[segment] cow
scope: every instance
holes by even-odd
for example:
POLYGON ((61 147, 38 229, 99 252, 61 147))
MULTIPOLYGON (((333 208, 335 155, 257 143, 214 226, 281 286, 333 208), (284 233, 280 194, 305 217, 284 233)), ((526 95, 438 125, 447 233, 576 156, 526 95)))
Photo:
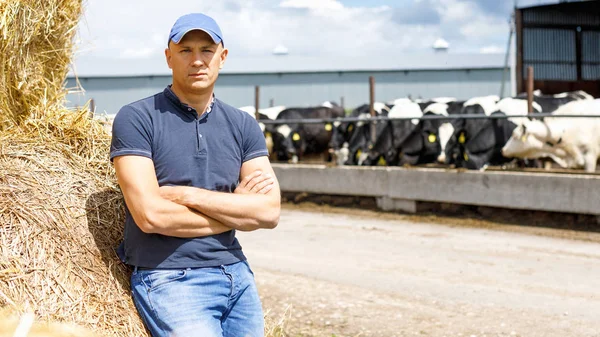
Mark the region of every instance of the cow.
MULTIPOLYGON (((421 159, 421 163, 445 162, 445 149, 448 142, 454 131, 451 120, 421 120, 421 128, 423 137, 424 151, 421 159)), ((423 116, 446 116, 459 114, 465 101, 446 101, 446 103, 441 103, 437 102, 429 105, 423 111, 423 116)))
MULTIPOLYGON (((267 120, 272 120, 276 119, 279 113, 285 109, 285 106, 277 106, 264 109, 260 109, 258 115, 258 120, 260 128, 263 133, 269 154, 274 158, 273 150, 274 144, 273 136, 274 132, 274 126, 271 124, 267 124, 260 122, 267 120)), ((253 117, 256 118, 256 111, 254 106, 244 106, 239 108, 239 110, 245 111, 253 117)))
MULTIPOLYGON (((331 122, 322 124, 309 124, 293 123, 277 124, 273 135, 274 147, 274 151, 277 155, 277 159, 281 161, 286 161, 290 160, 295 163, 302 159, 305 155, 312 154, 324 155, 329 162, 329 145, 334 126, 331 122)), ((299 108, 289 108, 280 112, 275 120, 306 119, 325 119, 343 117, 343 112, 324 106, 319 107, 299 108)))
MULTIPOLYGON (((547 95, 543 94, 540 90, 534 90, 533 101, 541 106, 542 112, 550 113, 556 110, 560 107, 570 102, 578 100, 593 100, 594 98, 590 95, 584 91, 574 91, 551 95, 547 95)), ((526 99, 527 97, 526 93, 522 93, 517 96, 517 98, 526 99)))
MULTIPOLYGON (((474 139, 479 136, 479 131, 481 127, 486 125, 484 120, 469 120, 460 118, 452 120, 449 125, 445 125, 445 133, 451 132, 449 139, 445 140, 444 154, 438 157, 439 160, 443 160, 443 164, 452 164, 457 166, 461 166, 468 161, 468 154, 465 155, 464 150, 465 145, 469 137, 474 139)), ((485 115, 490 116, 495 110, 499 97, 494 95, 490 96, 475 97, 468 100, 463 104, 460 114, 479 115, 485 115)))
MULTIPOLYGON (((502 149, 502 154, 507 157, 532 158, 539 158, 548 157, 564 168, 583 168, 588 172, 595 172, 600 153, 600 120, 593 118, 555 118, 549 117, 542 120, 535 120, 522 125, 514 130, 511 137, 502 149)), ((577 115, 596 114, 600 113, 600 99, 591 100, 587 99, 573 101, 557 109, 553 114, 557 115, 577 115)))
POLYGON ((356 157, 356 164, 361 165, 392 165, 415 164, 418 162, 418 154, 414 152, 416 148, 420 148, 420 137, 419 118, 423 115, 420 105, 411 101, 400 101, 396 100, 388 115, 389 118, 409 118, 413 117, 416 119, 391 120, 379 122, 375 126, 376 133, 375 142, 371 141, 369 131, 369 138, 364 137, 366 146, 361 147, 362 153, 356 157))
MULTIPOLYGON (((382 137, 394 137, 390 135, 386 136, 386 131, 391 130, 389 126, 392 121, 384 121, 374 122, 374 127, 369 123, 360 121, 356 123, 356 128, 348 142, 347 151, 347 156, 344 161, 344 165, 369 165, 369 155, 368 151, 372 150, 375 143, 371 141, 374 138, 380 142, 384 141, 382 137), (376 130, 373 138, 372 134, 372 130, 376 130)), ((418 105, 407 99, 398 99, 382 106, 378 112, 378 116, 397 117, 412 117, 419 118, 422 114, 418 105), (392 103, 396 104, 391 106, 392 103)), ((412 125, 411 123, 417 124, 419 120, 407 120, 403 121, 394 121, 394 123, 407 123, 412 125)), ((359 118, 369 118, 372 116, 362 113, 359 118)))
MULTIPOLYGON (((366 146, 367 137, 370 137, 370 130, 363 129, 368 123, 361 122, 345 122, 337 121, 333 123, 332 137, 329 144, 330 152, 335 159, 337 165, 353 165, 357 163, 357 152, 359 157, 366 146), (355 133, 359 128, 360 131, 355 138, 355 133), (353 144, 350 149, 351 139, 353 144), (349 157, 352 153, 352 158, 349 157)), ((371 118, 369 104, 364 104, 354 109, 348 117, 364 119, 371 118)), ((374 110, 377 116, 387 116, 389 111, 392 106, 390 103, 374 102, 374 110)))
MULTIPOLYGON (((378 133, 378 138, 369 151, 369 158, 362 164, 369 165, 413 165, 434 163, 443 153, 443 147, 452 134, 452 129, 449 122, 437 119, 422 119, 418 121, 389 121, 384 130, 378 133)), ((415 107, 412 112, 408 111, 405 105, 401 111, 397 108, 390 112, 390 117, 411 117, 411 113, 416 117, 420 115, 427 116, 446 116, 459 113, 464 102, 456 101, 449 99, 439 100, 447 103, 430 102, 421 114, 415 107)), ((417 103, 422 108, 422 104, 417 103)))
POLYGON ((333 114, 336 115, 344 116, 345 114, 344 108, 332 101, 325 101, 322 105, 322 106, 327 107, 333 110, 333 114))
MULTIPOLYGON (((488 165, 500 165, 510 162, 513 158, 503 155, 502 149, 511 137, 514 129, 522 125, 526 125, 531 121, 528 117, 527 102, 522 95, 514 98, 505 98, 496 103, 493 107, 489 104, 487 108, 479 103, 480 107, 470 108, 471 112, 480 113, 482 109, 484 114, 490 115, 502 114, 515 117, 504 119, 478 119, 460 120, 455 123, 455 133, 449 142, 450 146, 446 146, 446 155, 451 157, 450 162, 457 166, 472 169, 481 169, 488 165)), ((544 112, 544 106, 550 110, 572 100, 588 99, 585 95, 567 93, 559 95, 549 96, 535 95, 533 105, 534 113, 544 112)))
POLYGON ((435 98, 430 99, 432 100, 424 101, 416 100, 415 103, 417 103, 420 107, 424 114, 426 112, 425 111, 429 106, 437 103, 446 104, 457 101, 456 98, 452 97, 437 97, 435 98))

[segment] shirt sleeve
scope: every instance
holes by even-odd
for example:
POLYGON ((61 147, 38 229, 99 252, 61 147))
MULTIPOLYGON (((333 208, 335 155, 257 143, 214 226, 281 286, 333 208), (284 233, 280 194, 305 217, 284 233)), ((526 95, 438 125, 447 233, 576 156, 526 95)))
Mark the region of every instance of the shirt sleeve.
POLYGON ((253 118, 249 116, 245 116, 244 122, 243 137, 243 148, 242 163, 252 159, 262 156, 268 156, 269 154, 266 146, 266 142, 262 131, 257 121, 253 118))
POLYGON ((112 161, 115 157, 127 155, 134 155, 147 157, 152 159, 152 124, 149 115, 143 113, 132 107, 127 105, 120 109, 113 122, 112 129, 112 137, 110 151, 110 160, 112 161))

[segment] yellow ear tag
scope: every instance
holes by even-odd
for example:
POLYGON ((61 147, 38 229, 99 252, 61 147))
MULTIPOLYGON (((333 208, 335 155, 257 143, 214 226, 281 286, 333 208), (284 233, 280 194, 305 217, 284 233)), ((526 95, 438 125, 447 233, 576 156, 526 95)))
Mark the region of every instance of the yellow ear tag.
POLYGON ((331 131, 332 129, 332 124, 325 124, 325 130, 327 131, 331 131))
POLYGON ((357 161, 359 159, 362 153, 363 152, 359 149, 357 152, 355 157, 357 161))
POLYGON ((429 142, 431 143, 435 143, 437 139, 436 135, 434 134, 429 134, 428 139, 429 142))
POLYGON ((272 137, 272 134, 270 132, 266 132, 265 135, 265 137, 272 137))
POLYGON ((461 133, 458 139, 458 142, 462 144, 464 144, 466 142, 466 138, 464 133, 461 133))
POLYGON ((352 132, 354 126, 352 125, 354 124, 350 124, 347 129, 348 132, 352 132))
POLYGON ((294 133, 292 137, 293 141, 299 141, 300 139, 300 135, 298 133, 294 133))
POLYGON ((469 159, 469 157, 467 153, 463 153, 463 157, 465 161, 468 161, 469 159))
POLYGON ((526 142, 527 138, 526 134, 525 136, 524 134, 521 138, 522 143, 523 142, 526 142))
POLYGON ((383 156, 381 156, 378 161, 377 165, 380 166, 387 166, 387 163, 383 156))

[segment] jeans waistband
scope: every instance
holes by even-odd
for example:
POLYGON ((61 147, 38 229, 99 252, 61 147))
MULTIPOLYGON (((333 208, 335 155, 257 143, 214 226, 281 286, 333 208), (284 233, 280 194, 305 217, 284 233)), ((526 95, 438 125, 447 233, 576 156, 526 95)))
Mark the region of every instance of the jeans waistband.
POLYGON ((134 272, 137 272, 139 270, 152 270, 157 268, 146 267, 134 266, 134 272))

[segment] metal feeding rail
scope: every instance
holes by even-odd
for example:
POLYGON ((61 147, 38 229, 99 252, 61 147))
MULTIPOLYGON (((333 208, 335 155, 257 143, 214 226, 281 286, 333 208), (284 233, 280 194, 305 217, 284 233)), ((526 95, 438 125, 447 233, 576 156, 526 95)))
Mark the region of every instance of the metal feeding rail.
POLYGON ((279 125, 284 124, 317 124, 342 122, 368 122, 366 123, 384 121, 407 120, 445 120, 468 119, 498 119, 521 118, 525 118, 538 119, 550 117, 555 118, 600 118, 600 114, 580 115, 555 115, 551 113, 532 113, 534 114, 520 115, 514 115, 496 114, 490 115, 474 114, 440 115, 430 115, 419 117, 384 117, 386 116, 367 118, 352 117, 338 118, 318 118, 296 119, 282 119, 278 120, 262 119, 257 120, 261 123, 279 125))

